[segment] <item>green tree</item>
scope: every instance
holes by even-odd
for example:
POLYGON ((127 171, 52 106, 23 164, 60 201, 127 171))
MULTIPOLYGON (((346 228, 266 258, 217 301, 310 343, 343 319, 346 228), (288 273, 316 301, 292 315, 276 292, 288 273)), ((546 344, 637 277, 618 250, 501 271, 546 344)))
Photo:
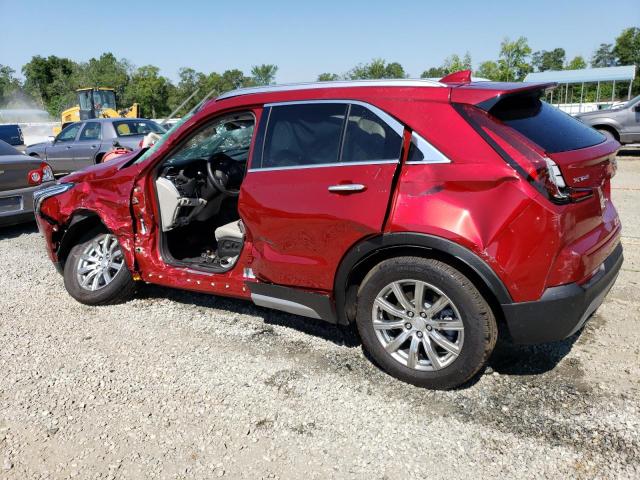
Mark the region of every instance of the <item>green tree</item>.
POLYGON ((159 68, 151 65, 146 65, 135 70, 127 87, 125 93, 126 103, 131 103, 135 102, 139 103, 142 110, 142 114, 154 118, 161 117, 170 113, 168 100, 170 93, 170 82, 164 77, 159 74, 159 68))
POLYGON ((587 68, 587 63, 583 57, 578 55, 579 56, 575 56, 567 65, 566 68, 570 70, 583 69, 587 68))
POLYGON ((478 69, 475 73, 476 76, 487 79, 495 81, 501 81, 501 72, 497 62, 493 61, 486 61, 481 63, 478 69))
POLYGON ((523 80, 527 73, 532 72, 532 67, 527 61, 531 53, 531 50, 525 37, 519 37, 516 41, 511 41, 506 37, 501 43, 501 48, 498 61, 501 79, 503 81, 519 81, 523 80))
POLYGON ((438 67, 432 67, 426 70, 421 74, 421 78, 441 78, 451 73, 463 70, 470 70, 472 67, 472 60, 469 52, 466 52, 462 58, 457 54, 453 54, 445 59, 442 66, 438 67))
POLYGON ((558 70, 562 70, 565 62, 565 58, 566 54, 564 48, 556 48, 550 51, 543 50, 534 52, 532 55, 532 66, 538 70, 536 71, 558 70))
POLYGON ((318 77, 317 81, 336 81, 340 79, 340 76, 336 74, 332 73, 321 73, 318 77))
POLYGON ((75 91, 74 78, 77 71, 77 65, 69 59, 52 56, 46 58, 39 56, 34 56, 30 61, 22 67, 22 72, 25 77, 24 88, 25 92, 41 103, 53 116, 57 116, 66 108, 75 102, 75 91))
POLYGON ((352 80, 361 79, 378 79, 401 78, 406 78, 407 76, 402 66, 398 63, 394 62, 387 64, 385 60, 379 58, 371 61, 371 63, 365 64, 360 64, 350 70, 345 76, 347 78, 352 80))
POLYGON ((198 89, 198 92, 182 109, 177 115, 183 114, 195 107, 202 97, 208 93, 203 91, 206 87, 205 85, 206 77, 204 74, 188 67, 182 67, 178 72, 179 81, 171 91, 169 97, 170 110, 173 111, 184 101, 188 98, 198 89))
POLYGON ((612 52, 620 65, 633 65, 640 66, 640 28, 634 27, 625 29, 616 39, 615 45, 612 50, 612 52))
POLYGON ((632 88, 632 92, 634 95, 640 93, 640 28, 634 27, 625 29, 616 39, 615 45, 613 48, 613 53, 617 58, 619 65, 636 65, 636 76, 632 88))
POLYGON ((19 80, 14 75, 15 71, 8 66, 2 65, 0 63, 0 106, 6 106, 11 100, 20 90, 21 86, 19 80))
POLYGON ((613 44, 601 43, 597 50, 593 53, 591 60, 591 66, 595 68, 607 67, 615 65, 616 61, 615 55, 613 52, 613 44))
MULTIPOLYGON (((76 75, 74 81, 77 88, 92 87, 105 87, 114 88, 119 100, 123 98, 125 91, 130 79, 132 67, 127 60, 118 60, 112 53, 108 52, 103 54, 98 58, 91 58, 88 62, 79 64, 76 69, 76 75)), ((126 105, 117 105, 123 107, 126 105)))
POLYGON ((271 85, 275 83, 275 78, 278 68, 276 65, 268 64, 254 65, 251 70, 251 74, 253 81, 256 85, 271 85))
POLYGON ((431 67, 428 69, 422 72, 421 77, 422 78, 434 78, 438 79, 443 77, 447 75, 447 72, 444 67, 440 66, 442 67, 431 67))

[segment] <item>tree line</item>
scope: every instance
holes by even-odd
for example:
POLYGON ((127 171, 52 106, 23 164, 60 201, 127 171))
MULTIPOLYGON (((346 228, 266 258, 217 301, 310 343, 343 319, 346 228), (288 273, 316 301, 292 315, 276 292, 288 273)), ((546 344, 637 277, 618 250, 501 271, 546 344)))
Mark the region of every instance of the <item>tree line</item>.
MULTIPOLYGON (((76 62, 70 59, 54 56, 35 56, 22 67, 22 81, 9 66, 0 65, 0 106, 11 107, 25 100, 36 103, 56 118, 65 109, 76 103, 75 89, 85 87, 113 87, 116 92, 120 109, 136 102, 140 104, 144 116, 157 118, 167 116, 197 90, 198 94, 185 104, 177 116, 189 110, 205 95, 211 92, 215 95, 235 88, 274 84, 278 68, 275 64, 254 65, 248 75, 238 69, 229 69, 221 73, 215 72, 205 73, 186 67, 180 68, 177 81, 173 82, 161 74, 158 67, 151 65, 136 67, 125 59, 118 59, 111 53, 104 53, 98 58, 92 58, 85 62, 76 62)), ((521 81, 528 73, 538 71, 587 68, 588 62, 583 56, 577 56, 569 60, 563 48, 533 51, 525 36, 513 40, 506 38, 501 42, 497 60, 482 61, 474 72, 476 76, 496 81, 521 81)), ((623 30, 613 43, 602 43, 588 60, 592 67, 605 67, 619 65, 640 65, 640 28, 632 27, 623 30)), ((316 80, 408 78, 408 74, 400 63, 375 59, 368 63, 359 64, 343 74, 326 72, 319 75, 316 80)), ((444 59, 441 65, 424 69, 420 78, 439 78, 459 70, 472 69, 472 57, 468 52, 463 55, 453 54, 444 59)), ((610 85, 603 85, 600 92, 601 98, 609 98, 612 92, 610 85)), ((582 93, 586 102, 595 98, 595 86, 582 93)), ((634 95, 640 93, 640 77, 636 76, 632 89, 634 95)), ((619 85, 618 97, 627 92, 624 85, 619 85)), ((571 99, 575 100, 576 93, 572 90, 571 99)))

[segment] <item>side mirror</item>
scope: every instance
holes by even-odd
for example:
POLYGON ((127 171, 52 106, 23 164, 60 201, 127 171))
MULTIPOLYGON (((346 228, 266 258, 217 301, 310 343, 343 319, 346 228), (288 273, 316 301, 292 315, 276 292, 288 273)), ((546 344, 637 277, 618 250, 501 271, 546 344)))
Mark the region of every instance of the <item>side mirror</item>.
POLYGON ((634 107, 634 111, 636 112, 640 112, 640 102, 638 105, 637 103, 634 107))
POLYGON ((48 142, 50 143, 54 143, 56 137, 52 136, 48 136, 47 139, 48 142))

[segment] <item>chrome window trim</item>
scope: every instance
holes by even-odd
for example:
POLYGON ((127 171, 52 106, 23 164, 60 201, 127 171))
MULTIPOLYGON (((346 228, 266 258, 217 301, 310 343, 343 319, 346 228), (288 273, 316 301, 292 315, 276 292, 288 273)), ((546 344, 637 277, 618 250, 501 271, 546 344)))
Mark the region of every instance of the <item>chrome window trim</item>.
POLYGON ((399 79, 397 80, 362 80, 340 81, 298 83, 244 88, 232 90, 221 94, 216 99, 216 101, 239 96, 253 94, 290 91, 319 89, 342 88, 367 87, 417 87, 438 88, 447 87, 447 85, 438 81, 423 79, 399 79))
POLYGON ((451 163, 451 160, 416 132, 412 132, 411 141, 423 155, 423 160, 417 161, 407 161, 406 165, 432 164, 442 164, 451 163))
POLYGON ((305 165, 298 165, 278 167, 255 168, 251 168, 247 171, 248 173, 270 171, 303 169, 318 168, 337 167, 356 166, 382 164, 395 164, 399 163, 399 159, 390 159, 388 160, 365 161, 351 162, 342 162, 328 163, 305 165))
POLYGON ((376 115, 401 137, 403 136, 404 130, 404 125, 387 113, 375 106, 366 102, 356 100, 340 99, 320 99, 316 100, 308 100, 294 101, 276 102, 265 104, 264 107, 272 107, 292 105, 317 104, 338 104, 359 105, 369 110, 376 115))

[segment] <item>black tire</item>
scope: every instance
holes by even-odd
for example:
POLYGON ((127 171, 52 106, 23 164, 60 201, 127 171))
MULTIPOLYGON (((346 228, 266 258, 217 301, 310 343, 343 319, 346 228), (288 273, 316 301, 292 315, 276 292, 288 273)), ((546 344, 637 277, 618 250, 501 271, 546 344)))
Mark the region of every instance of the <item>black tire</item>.
MULTIPOLYGON (((401 380, 417 386, 432 389, 449 389, 457 387, 469 381, 485 364, 493 350, 497 339, 498 331, 495 318, 489 305, 471 281, 459 271, 449 265, 437 260, 417 257, 396 257, 382 262, 372 269, 363 281, 358 294, 356 324, 362 340, 363 346, 377 364, 389 374, 401 380), (411 368, 397 360, 386 350, 377 336, 372 321, 374 304, 379 293, 393 282, 401 280, 414 280, 427 283, 437 288, 451 300, 460 315, 464 329, 463 342, 458 356, 449 364, 438 370, 425 371, 411 368)), ((424 336, 428 338, 429 333, 425 331, 424 336)))
POLYGON ((78 279, 77 271, 81 256, 86 247, 96 240, 107 234, 104 233, 98 233, 76 245, 72 248, 65 263, 64 270, 64 285, 69 294, 75 299, 81 303, 88 305, 107 305, 121 303, 131 298, 135 292, 136 288, 136 284, 123 258, 123 264, 119 271, 115 274, 110 282, 99 289, 94 291, 89 290, 82 287, 78 279))

